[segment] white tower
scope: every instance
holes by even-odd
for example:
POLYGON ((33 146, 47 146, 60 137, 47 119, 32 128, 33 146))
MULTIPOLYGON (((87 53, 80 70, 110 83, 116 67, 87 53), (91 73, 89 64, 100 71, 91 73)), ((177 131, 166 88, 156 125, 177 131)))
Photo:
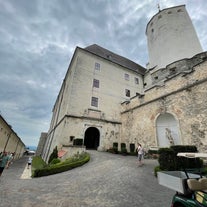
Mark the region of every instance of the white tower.
POLYGON ((190 58, 195 55, 199 53, 203 52, 202 48, 193 25, 191 20, 185 8, 185 5, 175 6, 177 7, 168 8, 158 12, 157 14, 153 16, 147 25, 146 30, 147 40, 148 44, 149 62, 146 68, 154 68, 158 69, 161 68, 165 68, 169 64, 175 61, 185 58, 190 58))

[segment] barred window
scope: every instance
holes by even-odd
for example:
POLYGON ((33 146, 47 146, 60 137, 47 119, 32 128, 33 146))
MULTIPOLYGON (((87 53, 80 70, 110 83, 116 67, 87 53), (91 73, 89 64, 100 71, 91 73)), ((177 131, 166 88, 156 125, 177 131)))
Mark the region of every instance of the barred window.
POLYGON ((139 84, 139 78, 135 77, 135 84, 139 84))
POLYGON ((130 97, 130 90, 126 89, 125 90, 125 95, 128 97, 130 97))
POLYGON ((95 66, 95 70, 101 71, 100 70, 100 63, 97 63, 96 61, 95 66))
POLYGON ((92 97, 91 102, 91 106, 93 106, 98 107, 98 98, 96 97, 92 97))
POLYGON ((126 74, 126 72, 124 78, 125 76, 125 80, 129 81, 129 74, 126 74))
POLYGON ((93 79, 93 87, 99 88, 99 80, 95 79, 93 79))

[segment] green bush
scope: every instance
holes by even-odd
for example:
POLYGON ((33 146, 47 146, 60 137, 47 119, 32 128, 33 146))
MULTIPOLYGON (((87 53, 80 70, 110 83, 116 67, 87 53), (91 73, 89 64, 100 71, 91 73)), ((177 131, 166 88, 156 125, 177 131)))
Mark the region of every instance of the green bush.
POLYGON ((172 146, 169 148, 160 148, 158 152, 159 154, 158 162, 159 162, 161 171, 162 170, 182 170, 188 168, 199 168, 203 166, 203 163, 201 159, 197 158, 190 159, 188 158, 183 157, 179 157, 178 158, 177 153, 182 152, 197 152, 197 148, 195 146, 183 145, 174 145, 176 146, 172 146))
POLYGON ((77 138, 73 140, 73 145, 82 146, 83 144, 83 139, 79 138, 77 138))
POLYGON ((126 155, 127 153, 127 149, 125 148, 121 148, 121 154, 126 155))
POLYGON ((41 157, 42 156, 34 156, 32 159, 32 167, 37 169, 38 168, 42 168, 48 165, 46 163, 41 157))
POLYGON ((113 143, 113 148, 117 148, 118 150, 118 143, 116 142, 113 143))
POLYGON ((46 167, 47 165, 47 163, 39 156, 34 156, 32 160, 32 178, 34 173, 34 172, 36 169, 40 169, 46 167))
POLYGON ((157 178, 157 172, 161 171, 160 166, 156 166, 154 169, 154 174, 157 178))
POLYGON ((53 165, 61 162, 61 160, 57 158, 53 159, 50 163, 50 165, 53 165))
POLYGON ((134 143, 130 143, 130 153, 134 153, 135 151, 135 144, 134 143))
POLYGON ((53 150, 53 151, 50 156, 48 162, 49 163, 54 159, 58 158, 58 154, 57 145, 53 150))
POLYGON ((126 148, 126 144, 125 143, 121 143, 121 149, 124 148, 126 148))
POLYGON ((121 154, 126 155, 127 153, 126 144, 125 143, 121 143, 121 154))
POLYGON ((90 160, 90 155, 87 153, 81 153, 76 155, 71 158, 68 159, 63 162, 58 163, 53 165, 49 165, 43 168, 37 169, 34 172, 33 177, 38 177, 50 175, 60 173, 66 171, 67 171, 76 167, 80 166, 84 164, 90 160))
POLYGON ((158 161, 160 165, 160 169, 163 170, 174 170, 175 166, 175 156, 174 151, 170 148, 160 148, 158 152, 159 154, 159 156, 158 161))

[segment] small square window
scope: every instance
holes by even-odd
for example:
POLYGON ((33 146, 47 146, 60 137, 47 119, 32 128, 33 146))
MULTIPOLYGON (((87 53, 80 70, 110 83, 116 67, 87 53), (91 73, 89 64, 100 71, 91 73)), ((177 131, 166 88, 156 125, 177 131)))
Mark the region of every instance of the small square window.
POLYGON ((129 81, 129 74, 125 74, 125 80, 129 81))
POLYGON ((91 106, 93 106, 98 107, 98 98, 96 97, 92 97, 91 102, 91 106))
POLYGON ((75 136, 70 136, 70 142, 72 142, 74 140, 75 136))
POLYGON ((130 90, 126 89, 125 90, 125 95, 128 97, 130 97, 130 90))
POLYGON ((95 79, 93 79, 93 87, 99 88, 99 80, 95 79))
POLYGON ((135 84, 139 84, 139 78, 135 77, 135 84))
POLYGON ((100 70, 100 64, 96 62, 95 65, 95 70, 101 71, 100 70))

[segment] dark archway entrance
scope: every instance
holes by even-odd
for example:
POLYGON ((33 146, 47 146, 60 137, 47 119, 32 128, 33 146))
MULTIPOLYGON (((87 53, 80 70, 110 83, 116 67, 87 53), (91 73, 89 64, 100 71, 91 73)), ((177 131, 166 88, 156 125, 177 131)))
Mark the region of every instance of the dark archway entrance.
POLYGON ((85 131, 84 144, 86 147, 86 149, 96 149, 96 151, 99 145, 100 133, 98 129, 94 127, 90 127, 85 131))

